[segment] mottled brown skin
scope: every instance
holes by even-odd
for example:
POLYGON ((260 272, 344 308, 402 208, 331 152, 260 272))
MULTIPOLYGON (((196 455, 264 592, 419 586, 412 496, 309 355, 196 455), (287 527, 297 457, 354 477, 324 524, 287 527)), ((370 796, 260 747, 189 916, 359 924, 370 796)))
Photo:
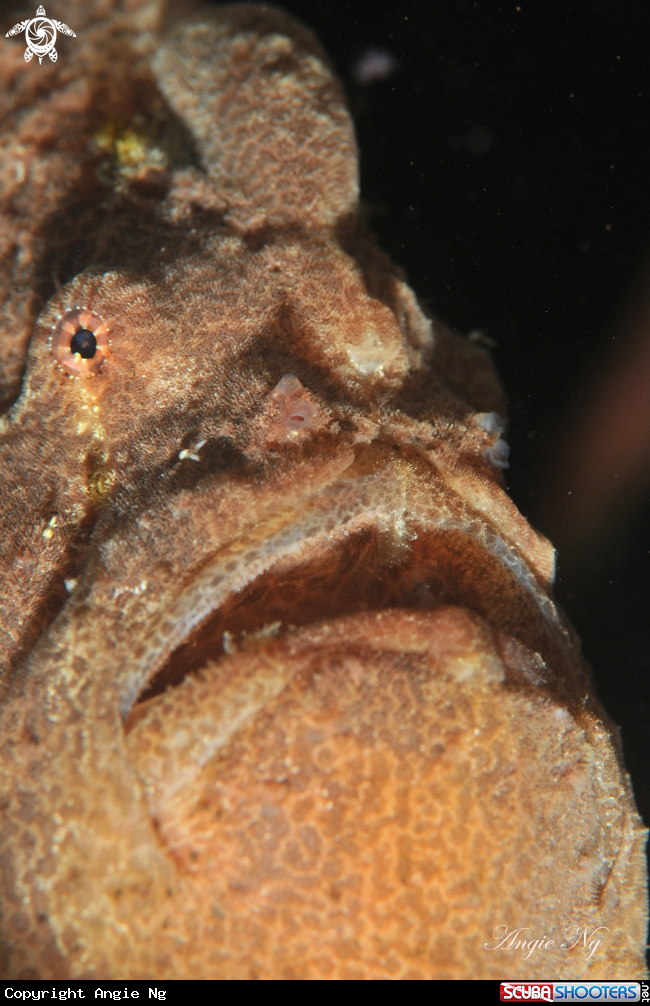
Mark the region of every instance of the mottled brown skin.
POLYGON ((274 8, 227 6, 170 27, 156 3, 134 3, 124 12, 89 3, 65 7, 80 44, 51 68, 11 64, 2 138, 16 157, 31 136, 33 169, 4 205, 19 253, 5 249, 8 320, 1 339, 5 401, 20 395, 1 421, 3 695, 0 730, 2 970, 7 977, 428 979, 530 976, 521 951, 486 951, 500 924, 556 938, 544 957, 545 973, 627 979, 644 974, 645 910, 644 836, 614 736, 592 696, 574 636, 552 602, 553 552, 515 510, 485 452, 499 435, 488 413, 504 411, 501 392, 486 353, 425 317, 412 292, 358 223, 355 141, 340 87, 312 34, 274 8), (109 328, 109 354, 96 375, 72 377, 59 366, 50 342, 62 315, 84 307, 109 328), (596 954, 560 949, 565 928, 609 928, 596 954))

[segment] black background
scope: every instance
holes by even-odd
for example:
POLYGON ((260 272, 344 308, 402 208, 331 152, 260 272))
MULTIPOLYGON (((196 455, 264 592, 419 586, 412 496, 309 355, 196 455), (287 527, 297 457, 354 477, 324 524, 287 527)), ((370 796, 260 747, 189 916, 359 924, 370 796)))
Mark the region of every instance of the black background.
MULTIPOLYGON (((372 6, 338 2, 288 0, 282 5, 317 31, 348 91, 361 151, 362 194, 383 247, 404 267, 411 285, 438 316, 462 333, 480 329, 495 341, 494 358, 509 398, 511 467, 507 473, 509 489, 520 509, 538 528, 554 536, 545 511, 553 453, 577 412, 585 382, 607 349, 616 322, 638 284, 650 247, 650 4, 632 0, 504 2, 374 0, 372 6), (362 87, 354 78, 351 66, 368 45, 388 49, 400 66, 391 77, 362 87), (458 148, 473 126, 490 129, 494 146, 480 155, 458 148)), ((613 540, 593 547, 577 566, 559 559, 557 594, 579 632, 603 702, 621 728, 626 759, 641 814, 650 824, 650 790, 646 744, 650 679, 650 514, 647 476, 613 540)))

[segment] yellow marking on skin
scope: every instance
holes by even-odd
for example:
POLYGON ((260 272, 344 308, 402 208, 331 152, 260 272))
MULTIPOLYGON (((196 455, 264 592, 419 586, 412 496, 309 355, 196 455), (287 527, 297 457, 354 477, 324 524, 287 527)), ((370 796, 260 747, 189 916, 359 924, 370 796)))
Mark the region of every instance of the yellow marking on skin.
POLYGON ((90 440, 82 445, 80 453, 80 460, 88 464, 90 468, 87 484, 84 488, 96 505, 102 503, 110 492, 115 479, 115 470, 106 470, 110 457, 105 445, 106 432, 101 419, 101 410, 94 392, 88 381, 79 387, 78 409, 85 416, 77 423, 77 434, 90 433, 90 440))
POLYGON ((99 177, 102 181, 113 184, 118 191, 122 191, 127 187, 130 180, 143 178, 151 171, 166 171, 169 161, 166 152, 155 144, 146 131, 133 124, 125 127, 117 123, 106 123, 94 136, 95 146, 106 153, 107 157, 98 170, 99 177))

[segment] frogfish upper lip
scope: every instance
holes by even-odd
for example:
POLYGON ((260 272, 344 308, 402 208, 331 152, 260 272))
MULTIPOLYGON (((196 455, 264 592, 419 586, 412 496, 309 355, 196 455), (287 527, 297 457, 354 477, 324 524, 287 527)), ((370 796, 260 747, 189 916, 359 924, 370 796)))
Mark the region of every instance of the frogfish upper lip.
POLYGON ((139 698, 147 699, 237 644, 237 640, 272 624, 277 628, 301 625, 370 610, 431 608, 444 603, 466 606, 481 615, 495 629, 511 633, 555 668, 558 677, 576 663, 575 642, 547 591, 520 548, 449 486, 449 479, 434 466, 375 446, 372 470, 357 462, 298 506, 279 509, 220 548, 156 616, 145 647, 141 647, 120 677, 119 695, 120 713, 125 721, 139 698), (418 464, 421 477, 414 489, 413 466, 418 464))

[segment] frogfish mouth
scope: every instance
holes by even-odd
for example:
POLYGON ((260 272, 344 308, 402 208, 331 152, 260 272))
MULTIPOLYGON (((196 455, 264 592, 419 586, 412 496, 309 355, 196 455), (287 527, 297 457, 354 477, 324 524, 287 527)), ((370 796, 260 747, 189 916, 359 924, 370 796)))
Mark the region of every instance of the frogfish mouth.
POLYGON ((12 977, 303 979, 412 979, 529 976, 531 962, 502 935, 546 940, 544 971, 564 976, 627 979, 643 974, 646 908, 642 829, 614 729, 596 700, 575 634, 553 600, 554 549, 519 513, 504 490, 504 399, 488 353, 429 316, 359 217, 356 142, 341 88, 313 34, 278 9, 247 4, 210 8, 176 22, 155 3, 75 3, 65 12, 77 34, 55 66, 25 65, 13 41, 5 42, 8 65, 2 136, 13 168, 4 179, 4 211, 13 244, 5 248, 0 491, 3 509, 0 893, 3 974, 12 977))

